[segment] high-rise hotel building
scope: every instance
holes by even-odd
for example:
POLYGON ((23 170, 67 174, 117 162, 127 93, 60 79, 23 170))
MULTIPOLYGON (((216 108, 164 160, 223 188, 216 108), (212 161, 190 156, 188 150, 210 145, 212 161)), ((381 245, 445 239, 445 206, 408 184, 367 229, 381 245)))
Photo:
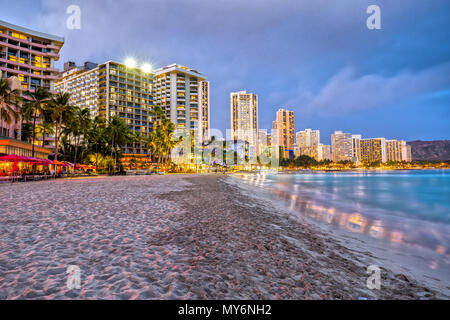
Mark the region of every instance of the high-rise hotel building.
MULTIPOLYGON (((19 80, 22 91, 27 90, 33 91, 39 86, 44 87, 52 91, 54 90, 54 81, 58 78, 59 70, 55 68, 54 63, 59 60, 59 52, 64 43, 64 38, 28 29, 5 22, 0 20, 0 76, 3 78, 10 78, 15 77, 19 80)), ((13 122, 10 126, 1 122, 0 134, 12 138, 20 138, 21 125, 21 121, 13 122)))
MULTIPOLYGON (((124 119, 130 128, 135 133, 140 132, 144 137, 153 130, 153 98, 152 94, 153 88, 153 74, 150 72, 145 72, 138 68, 130 68, 120 62, 108 61, 98 65, 91 63, 87 63, 82 67, 74 67, 74 63, 69 63, 65 65, 67 70, 62 73, 62 76, 55 85, 56 90, 63 92, 67 92, 71 94, 71 103, 83 108, 90 108, 92 115, 97 115, 107 120, 113 115, 117 115, 124 119)), ((124 154, 146 154, 147 152, 142 144, 138 143, 134 143, 123 147, 124 154)))
POLYGON ((369 139, 360 139, 360 147, 361 161, 366 162, 374 162, 379 161, 383 163, 387 161, 386 146, 386 138, 371 138, 369 139))
POLYGON ((64 71, 60 74, 60 78, 55 85, 55 89, 59 92, 67 92, 71 94, 69 104, 83 108, 89 108, 92 116, 96 116, 97 112, 99 84, 99 71, 96 64, 86 62, 83 66, 77 67, 74 62, 66 62, 64 65, 64 71))
POLYGON ((386 140, 386 160, 389 161, 400 161, 411 162, 411 146, 406 144, 406 141, 402 140, 386 140))
POLYGON ((341 131, 335 131, 331 138, 332 154, 332 158, 333 162, 346 161, 351 161, 353 153, 352 144, 352 135, 349 133, 344 133, 341 131))
POLYGON ((318 161, 327 160, 331 160, 331 156, 330 145, 324 145, 320 143, 320 130, 305 129, 296 133, 296 143, 298 150, 298 155, 306 155, 312 157, 318 161))
POLYGON ((258 154, 258 136, 259 132, 258 125, 258 98, 256 94, 248 93, 245 91, 241 91, 237 92, 232 92, 230 95, 231 128, 231 140, 246 141, 254 154, 258 154))
POLYGON ((283 147, 284 153, 284 158, 289 158, 291 150, 292 152, 294 147, 295 141, 295 130, 294 117, 294 113, 295 112, 281 108, 276 112, 276 119, 273 123, 273 129, 276 134, 277 142, 279 146, 283 147))
POLYGON ((173 64, 155 70, 153 92, 155 105, 160 105, 165 114, 175 125, 176 129, 186 129, 195 135, 195 142, 201 142, 209 139, 210 131, 210 108, 209 83, 204 75, 197 71, 181 65, 173 64))
POLYGON ((317 145, 320 144, 320 130, 316 130, 306 129, 305 130, 297 132, 296 135, 296 143, 298 148, 302 148, 309 147, 313 145, 317 145))

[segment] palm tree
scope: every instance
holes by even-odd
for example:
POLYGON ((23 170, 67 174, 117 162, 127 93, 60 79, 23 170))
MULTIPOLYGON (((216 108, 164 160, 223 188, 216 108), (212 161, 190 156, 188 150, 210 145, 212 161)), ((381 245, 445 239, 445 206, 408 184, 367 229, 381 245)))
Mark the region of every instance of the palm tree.
POLYGON ((153 131, 149 133, 147 138, 144 138, 144 143, 146 148, 148 149, 150 162, 153 162, 153 154, 155 153, 157 146, 157 138, 156 131, 153 131))
POLYGON ((42 87, 37 87, 33 92, 27 91, 24 93, 29 99, 24 105, 22 109, 23 114, 29 117, 30 115, 33 122, 32 139, 32 157, 34 157, 35 153, 36 126, 37 119, 42 113, 46 105, 49 101, 53 95, 46 88, 42 87))
POLYGON ((47 135, 52 135, 54 132, 53 122, 52 118, 52 114, 50 110, 46 108, 42 110, 40 123, 36 124, 36 127, 37 133, 40 137, 42 141, 42 145, 43 147, 45 143, 45 139, 47 135))
POLYGON ((20 117, 19 113, 17 109, 21 101, 20 90, 16 89, 11 89, 10 85, 7 79, 0 79, 0 128, 2 127, 2 123, 5 122, 10 125, 13 117, 17 121, 19 121, 20 117))
POLYGON ((58 148, 61 132, 63 121, 69 119, 75 112, 75 107, 69 104, 70 98, 70 93, 57 93, 52 99, 49 105, 52 112, 52 116, 55 123, 55 149, 54 153, 55 155, 54 159, 57 160, 58 158, 58 148))
POLYGON ((97 116, 93 119, 91 127, 87 134, 88 144, 88 148, 94 155, 95 162, 95 166, 98 167, 98 163, 102 161, 104 155, 106 155, 108 150, 107 145, 108 140, 105 125, 106 125, 105 121, 97 116))
POLYGON ((78 149, 80 145, 81 137, 86 137, 89 129, 91 125, 90 110, 87 108, 82 109, 78 107, 75 107, 75 112, 73 117, 70 122, 70 128, 75 139, 75 145, 74 166, 76 163, 78 153, 78 149))
POLYGON ((118 161, 118 153, 121 151, 118 151, 119 147, 129 143, 133 141, 133 135, 130 129, 124 119, 121 118, 117 115, 113 115, 108 121, 107 131, 111 142, 111 159, 115 159, 117 165, 118 161))

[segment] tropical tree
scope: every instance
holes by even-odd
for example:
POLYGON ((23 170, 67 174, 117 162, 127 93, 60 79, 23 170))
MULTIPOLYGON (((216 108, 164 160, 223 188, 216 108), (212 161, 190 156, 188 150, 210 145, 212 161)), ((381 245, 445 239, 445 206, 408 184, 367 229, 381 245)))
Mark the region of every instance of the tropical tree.
POLYGON ((51 111, 47 108, 44 108, 40 116, 40 122, 36 124, 36 133, 42 141, 41 145, 44 146, 45 144, 45 140, 47 135, 51 135, 54 134, 54 129, 51 111))
POLYGON ((98 116, 93 119, 91 128, 87 131, 88 149, 93 155, 91 154, 90 158, 94 157, 95 166, 98 167, 99 163, 103 161, 104 157, 109 153, 108 139, 106 127, 106 123, 103 118, 99 118, 98 116))
POLYGON ((144 142, 145 146, 147 149, 149 154, 149 158, 152 163, 153 161, 153 157, 156 152, 158 144, 158 138, 156 132, 157 131, 153 131, 148 134, 147 138, 144 138, 144 142))
POLYGON ((77 162, 78 150, 80 146, 81 140, 82 137, 86 137, 92 122, 91 123, 90 110, 87 108, 83 108, 75 107, 73 117, 70 118, 69 123, 69 128, 74 137, 75 143, 74 166, 77 162))
MULTIPOLYGON (((110 156, 111 160, 115 159, 115 164, 117 165, 119 161, 120 150, 120 146, 126 145, 127 144, 133 142, 133 134, 124 119, 121 118, 117 115, 113 115, 108 121, 106 130, 110 140, 111 146, 110 156)), ((110 166, 110 171, 116 171, 115 170, 115 165, 113 170, 110 166)))
POLYGON ((168 162, 170 153, 173 148, 180 142, 182 141, 182 136, 178 139, 174 140, 173 135, 175 131, 175 127, 173 123, 166 117, 163 111, 159 105, 154 105, 153 112, 156 117, 155 126, 153 130, 144 141, 146 146, 149 151, 151 160, 155 154, 158 159, 158 164, 165 164, 168 162))
POLYGON ((24 106, 22 108, 22 112, 25 117, 29 119, 31 116, 32 124, 32 158, 35 154, 35 150, 36 130, 37 118, 42 114, 44 109, 46 105, 51 99, 52 95, 47 88, 41 87, 37 87, 33 92, 29 91, 25 91, 24 93, 28 98, 29 100, 25 102, 24 106))
POLYGON ((13 118, 18 122, 20 118, 20 115, 17 109, 21 101, 21 94, 20 90, 16 89, 12 89, 7 79, 0 79, 0 129, 3 123, 4 122, 9 125, 11 124, 13 118))
POLYGON ((62 127, 64 120, 68 121, 72 117, 74 116, 76 108, 70 104, 70 93, 57 93, 52 99, 49 104, 49 108, 52 114, 52 118, 55 124, 55 148, 54 153, 55 155, 54 159, 58 161, 58 150, 62 127))

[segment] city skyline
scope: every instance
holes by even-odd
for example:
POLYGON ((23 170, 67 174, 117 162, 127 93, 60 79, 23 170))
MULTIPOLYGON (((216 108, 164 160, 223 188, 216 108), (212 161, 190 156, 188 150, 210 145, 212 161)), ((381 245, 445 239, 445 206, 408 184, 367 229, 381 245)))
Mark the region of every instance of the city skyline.
POLYGON ((85 61, 122 61, 129 55, 151 62, 155 68, 176 62, 195 68, 207 76, 211 87, 211 127, 225 131, 230 123, 228 108, 230 92, 245 90, 259 95, 259 128, 270 128, 276 111, 280 106, 297 113, 296 131, 313 127, 321 130, 324 144, 330 144, 329 136, 336 130, 360 133, 365 136, 383 136, 389 139, 400 137, 406 140, 436 140, 449 138, 448 128, 450 95, 449 62, 450 45, 445 40, 449 36, 448 2, 435 1, 406 6, 406 2, 389 3, 381 0, 377 4, 381 7, 383 21, 382 30, 369 30, 365 27, 367 2, 344 1, 337 4, 304 4, 288 3, 276 6, 268 1, 238 3, 230 2, 227 6, 201 2, 184 7, 180 2, 160 3, 134 1, 132 5, 123 2, 119 5, 110 6, 106 15, 101 8, 104 4, 79 1, 82 17, 81 30, 68 30, 66 26, 68 1, 29 2, 29 11, 23 12, 13 3, 7 6, 11 9, 1 15, 0 19, 29 28, 65 37, 66 44, 61 51, 61 58, 57 65, 61 70, 63 61, 75 60, 79 65, 85 61), (175 3, 182 7, 169 22, 158 19, 143 19, 146 12, 164 12, 175 3), (229 22, 242 20, 242 15, 252 13, 251 18, 241 25, 240 34, 229 22), (217 12, 223 12, 222 27, 215 26, 208 30, 217 12), (267 17, 277 21, 269 30, 264 24, 267 17), (251 35, 251 44, 242 44, 243 38, 251 35), (192 14, 200 10, 208 10, 210 15, 192 14), (316 12, 318 19, 307 18, 311 12, 316 12), (314 38, 302 30, 313 30, 314 38), (120 15, 121 24, 112 23, 120 15), (330 40, 317 42, 313 38, 330 40), (123 39, 113 42, 111 37, 123 39), (409 21, 414 18, 414 27, 409 21))

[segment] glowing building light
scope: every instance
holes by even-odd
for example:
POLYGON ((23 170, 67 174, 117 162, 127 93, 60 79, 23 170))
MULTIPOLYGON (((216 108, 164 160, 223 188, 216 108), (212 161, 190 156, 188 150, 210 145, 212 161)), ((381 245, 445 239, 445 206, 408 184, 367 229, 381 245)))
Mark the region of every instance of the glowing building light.
POLYGON ((125 61, 125 65, 129 68, 136 68, 137 63, 136 62, 133 58, 127 58, 125 61))
POLYGON ((141 66, 141 70, 145 73, 150 73, 152 71, 152 67, 149 63, 145 63, 141 66))

